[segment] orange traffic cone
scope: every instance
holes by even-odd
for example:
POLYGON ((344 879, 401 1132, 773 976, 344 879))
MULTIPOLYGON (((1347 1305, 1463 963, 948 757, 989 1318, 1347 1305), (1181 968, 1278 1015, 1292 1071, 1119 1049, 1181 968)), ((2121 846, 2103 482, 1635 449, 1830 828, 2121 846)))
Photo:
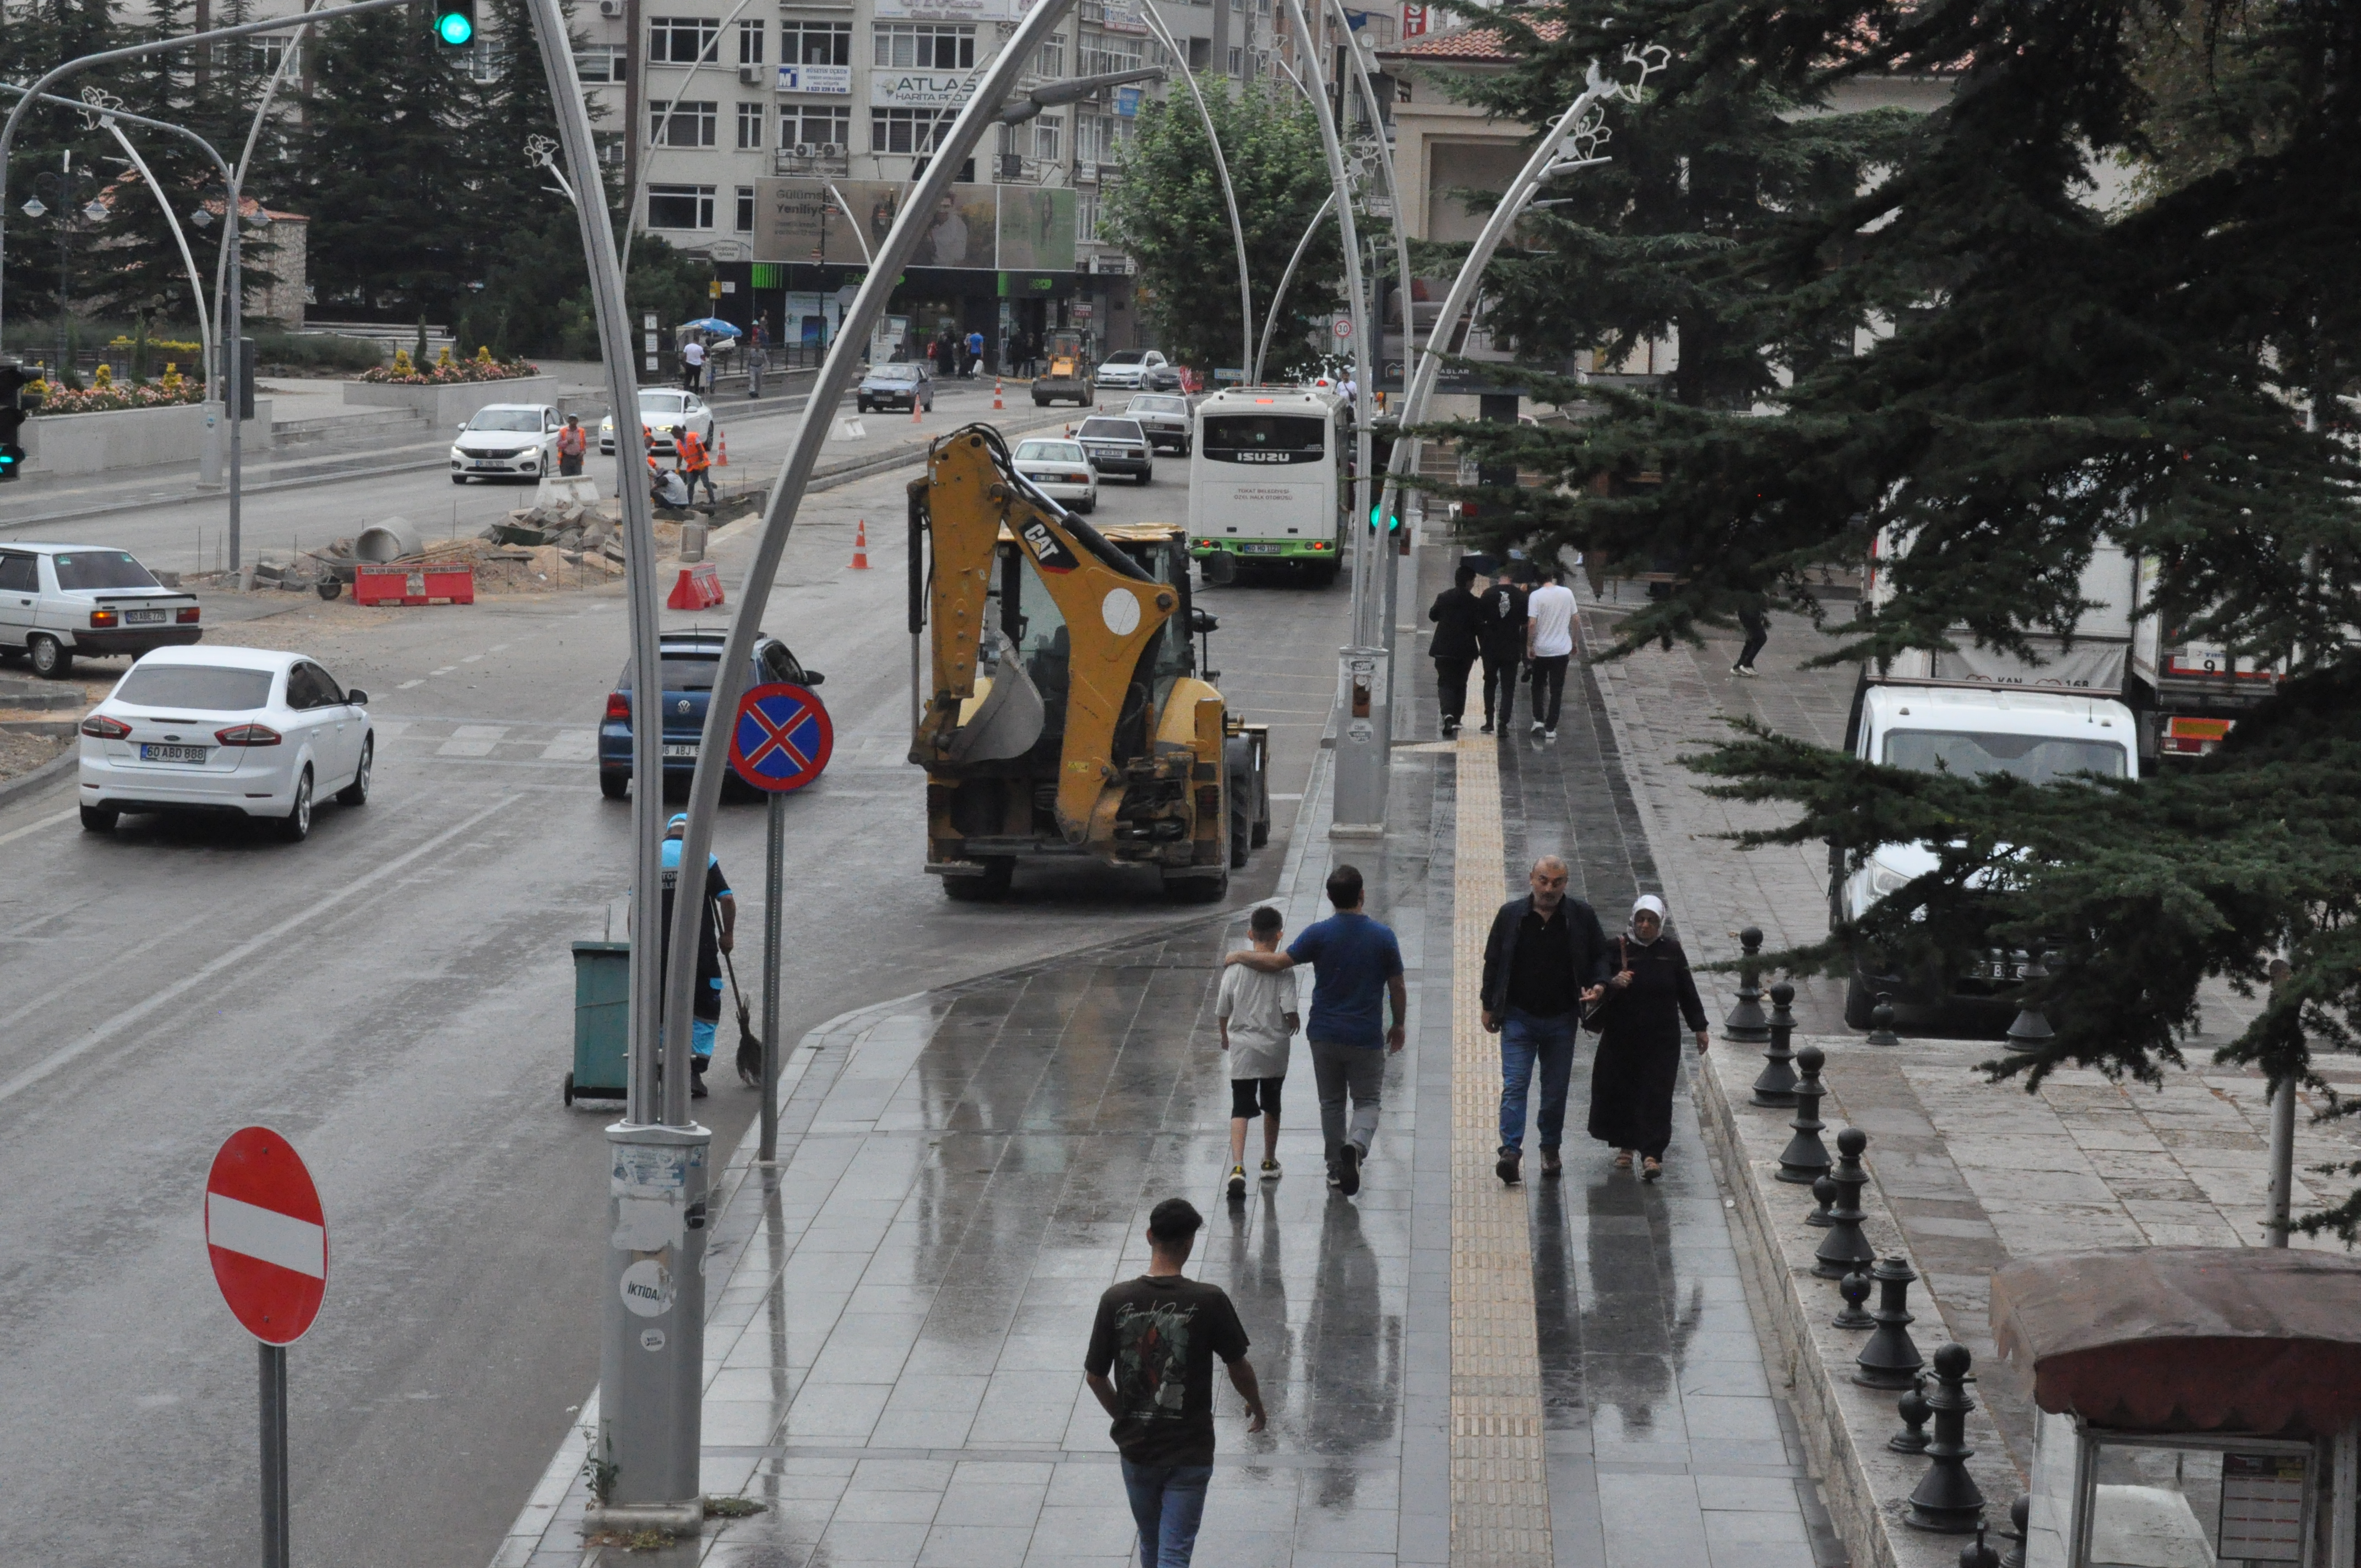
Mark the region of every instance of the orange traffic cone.
POLYGON ((866 554, 865 530, 865 520, 858 520, 854 551, 850 569, 862 570, 871 569, 866 554))
POLYGON ((911 422, 917 424, 921 422, 921 403, 915 396, 913 401, 912 419, 911 422))
POLYGON ((717 466, 729 466, 729 459, 727 454, 726 433, 717 436, 717 466))
POLYGON ((1003 400, 1003 385, 1001 380, 996 378, 995 382, 993 410, 996 411, 1003 411, 1005 407, 1003 400))

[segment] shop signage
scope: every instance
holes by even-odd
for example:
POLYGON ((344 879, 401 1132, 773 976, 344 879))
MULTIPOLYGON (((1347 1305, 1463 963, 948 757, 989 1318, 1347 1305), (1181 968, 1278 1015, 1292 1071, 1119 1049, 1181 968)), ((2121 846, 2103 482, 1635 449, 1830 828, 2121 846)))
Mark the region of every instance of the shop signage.
POLYGON ((851 92, 851 67, 848 65, 783 63, 777 67, 776 90, 780 92, 850 95, 851 92))

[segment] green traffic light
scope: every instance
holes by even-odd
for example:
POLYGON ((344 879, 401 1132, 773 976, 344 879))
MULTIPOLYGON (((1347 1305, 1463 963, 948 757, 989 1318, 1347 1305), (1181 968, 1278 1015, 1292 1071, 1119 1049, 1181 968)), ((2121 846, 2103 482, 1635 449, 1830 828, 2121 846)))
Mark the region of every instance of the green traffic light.
POLYGON ((437 36, 444 44, 454 47, 465 46, 472 40, 475 27, 472 18, 463 12, 450 11, 439 15, 435 25, 437 36))

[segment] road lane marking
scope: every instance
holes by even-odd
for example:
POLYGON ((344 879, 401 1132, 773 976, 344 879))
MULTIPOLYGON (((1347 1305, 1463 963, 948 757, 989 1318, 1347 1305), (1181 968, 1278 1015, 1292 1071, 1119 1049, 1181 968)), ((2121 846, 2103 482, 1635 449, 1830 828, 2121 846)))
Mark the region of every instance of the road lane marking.
POLYGON ((60 824, 77 817, 79 811, 77 807, 39 819, 0 836, 0 844, 5 844, 47 828, 60 824))
POLYGON ((431 676, 437 676, 451 673, 458 667, 455 665, 442 667, 429 672, 431 676))
POLYGON ((546 745, 542 754, 542 760, 547 762, 585 762, 596 760, 598 733, 594 730, 572 730, 562 732, 546 745))
POLYGON ((459 662, 463 663, 478 662, 486 656, 481 652, 466 656, 459 662))
POLYGON ((205 1234, 208 1245, 315 1278, 325 1278, 325 1227, 280 1212, 247 1203, 216 1191, 206 1194, 205 1234))
POLYGON ((508 732, 508 726, 464 725, 456 728, 452 737, 438 748, 437 755, 461 757, 483 757, 490 755, 495 746, 508 732))
POLYGON ((82 1036, 0 1083, 1 1105, 139 1023, 181 996, 233 966, 268 949, 287 934, 311 925, 333 908, 390 876, 515 805, 523 796, 511 794, 414 848, 366 872, 343 887, 214 959, 171 985, 94 1026, 82 1036))
POLYGON ((400 684, 397 689, 401 690, 408 690, 423 684, 424 676, 406 681, 400 684))

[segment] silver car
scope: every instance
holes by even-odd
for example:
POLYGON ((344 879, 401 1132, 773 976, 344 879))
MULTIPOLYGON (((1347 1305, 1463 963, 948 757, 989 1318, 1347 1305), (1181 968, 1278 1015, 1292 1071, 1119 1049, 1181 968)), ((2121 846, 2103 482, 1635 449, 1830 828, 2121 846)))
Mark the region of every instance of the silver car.
POLYGON ((1124 415, 1137 422, 1155 450, 1171 452, 1185 458, 1192 451, 1192 418, 1189 399, 1181 394, 1141 394, 1131 399, 1123 410, 1124 415))
POLYGON ((24 652, 37 673, 46 677, 65 675, 76 656, 140 655, 158 648, 195 643, 201 639, 200 609, 193 596, 162 586, 132 554, 120 549, 11 542, 0 545, 0 653, 24 652))
POLYGON ((556 468, 555 444, 562 422, 555 405, 490 404, 480 409, 462 426, 449 455, 454 484, 464 484, 470 478, 519 477, 534 480, 556 468))
POLYGON ((1153 449, 1139 422, 1129 417, 1098 416, 1084 420, 1075 433, 1093 465, 1100 472, 1129 474, 1137 485, 1147 486, 1153 478, 1153 449))

